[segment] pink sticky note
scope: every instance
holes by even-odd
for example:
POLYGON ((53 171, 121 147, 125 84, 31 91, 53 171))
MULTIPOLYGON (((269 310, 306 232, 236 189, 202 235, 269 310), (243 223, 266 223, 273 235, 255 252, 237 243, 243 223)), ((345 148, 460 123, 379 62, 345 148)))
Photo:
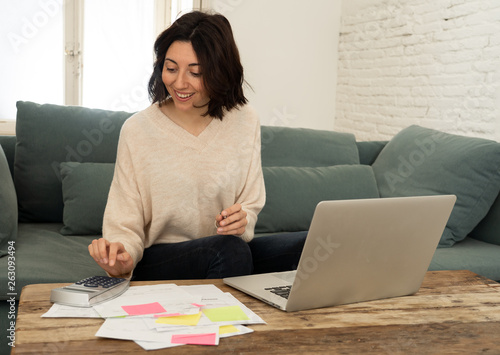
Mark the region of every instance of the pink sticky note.
POLYGON ((174 334, 171 339, 171 343, 178 344, 183 344, 206 345, 217 345, 217 337, 216 333, 209 333, 205 334, 174 334))
POLYGON ((143 304, 126 306, 122 306, 122 309, 130 315, 134 316, 137 315, 143 315, 157 313, 166 312, 166 310, 157 302, 153 302, 155 303, 143 304))
POLYGON ((201 305, 196 303, 192 303, 193 306, 201 308, 202 307, 204 307, 204 305, 201 305))

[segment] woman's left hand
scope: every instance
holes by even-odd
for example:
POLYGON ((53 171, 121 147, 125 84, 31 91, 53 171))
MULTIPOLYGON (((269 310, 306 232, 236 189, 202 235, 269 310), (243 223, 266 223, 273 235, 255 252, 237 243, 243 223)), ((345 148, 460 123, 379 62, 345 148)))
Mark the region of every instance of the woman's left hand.
POLYGON ((242 208, 241 204, 236 204, 224 210, 216 217, 217 234, 222 235, 234 235, 238 236, 243 234, 245 232, 245 228, 248 222, 246 218, 247 214, 242 208))

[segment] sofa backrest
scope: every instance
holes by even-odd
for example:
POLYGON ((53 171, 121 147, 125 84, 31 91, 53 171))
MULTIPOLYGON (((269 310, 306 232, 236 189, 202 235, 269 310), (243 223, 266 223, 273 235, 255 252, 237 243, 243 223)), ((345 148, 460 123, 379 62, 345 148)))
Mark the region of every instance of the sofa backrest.
MULTIPOLYGON (((262 150, 263 166, 273 166, 276 164, 283 166, 287 164, 284 158, 280 163, 278 157, 282 156, 285 158, 294 156, 295 162, 291 166, 328 166, 328 160, 334 159, 331 157, 316 157, 318 154, 324 155, 327 150, 321 149, 316 149, 316 156, 314 157, 307 149, 312 147, 305 147, 305 141, 300 149, 294 141, 289 141, 288 145, 293 146, 293 150, 286 150, 286 146, 280 146, 278 142, 274 139, 277 135, 280 140, 281 132, 286 133, 289 129, 295 135, 314 133, 313 130, 290 128, 281 128, 262 126, 262 150)), ((363 165, 371 165, 374 161, 387 142, 385 141, 356 141, 359 155, 359 163, 363 165)), ((12 176, 14 175, 14 162, 15 156, 16 136, 0 136, 0 145, 4 151, 8 161, 12 176)), ((313 148, 318 148, 322 147, 322 142, 316 142, 313 148)), ((331 140, 337 135, 334 133, 329 136, 331 140)), ((323 136, 328 142, 328 134, 326 138, 322 132, 319 136, 323 136)), ((317 137, 309 137, 309 139, 314 139, 317 137)), ((337 138, 343 137, 338 135, 337 138)))
POLYGON ((132 113, 99 110, 73 106, 43 105, 19 101, 17 105, 16 137, 17 137, 14 162, 14 181, 18 198, 19 212, 19 220, 23 222, 61 222, 63 217, 63 206, 62 187, 60 171, 60 163, 68 161, 110 163, 115 161, 119 134, 122 124, 132 113))
MULTIPOLYGON (((61 222, 63 218, 63 202, 60 164, 64 162, 95 163, 113 163, 116 158, 116 150, 121 126, 132 113, 99 110, 73 106, 43 105, 21 101, 17 103, 16 142, 13 164, 13 173, 19 204, 19 219, 23 222, 61 222)), ((262 127, 262 138, 263 164, 269 166, 278 165, 312 167, 359 163, 359 157, 353 134, 303 129, 297 129, 278 127, 262 127)), ((13 138, 7 139, 7 154, 12 161, 12 148, 13 138)))
MULTIPOLYGON (((132 113, 95 110, 86 108, 51 105, 40 105, 28 102, 19 102, 16 132, 18 136, 0 136, 0 144, 4 151, 16 186, 19 204, 20 222, 61 222, 63 218, 63 201, 59 163, 70 161, 100 163, 114 163, 120 127, 132 113)), ((387 143, 383 141, 356 142, 353 134, 296 128, 262 126, 262 161, 265 174, 285 177, 289 172, 275 169, 279 167, 311 168, 328 167, 339 165, 371 165, 387 143)), ((477 239, 500 244, 496 232, 500 227, 500 196, 495 202, 484 220, 469 234, 477 239)), ((298 171, 298 176, 310 176, 311 171, 298 171)), ((320 176, 325 171, 316 171, 320 176)))
POLYGON ((345 164, 359 164, 359 156, 354 135, 346 133, 299 128, 280 127, 270 126, 262 126, 261 131, 261 144, 262 167, 288 166, 299 167, 321 167, 345 164))
POLYGON ((359 141, 356 142, 359 154, 360 164, 365 165, 372 165, 375 160, 381 151, 387 143, 387 141, 359 141))

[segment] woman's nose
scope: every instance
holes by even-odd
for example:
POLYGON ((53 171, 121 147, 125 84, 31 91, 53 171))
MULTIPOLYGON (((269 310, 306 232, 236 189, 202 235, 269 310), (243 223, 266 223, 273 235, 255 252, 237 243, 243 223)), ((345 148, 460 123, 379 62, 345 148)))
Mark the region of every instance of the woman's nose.
POLYGON ((180 89, 181 88, 185 88, 187 85, 187 79, 186 75, 188 74, 180 72, 176 80, 177 87, 180 89))

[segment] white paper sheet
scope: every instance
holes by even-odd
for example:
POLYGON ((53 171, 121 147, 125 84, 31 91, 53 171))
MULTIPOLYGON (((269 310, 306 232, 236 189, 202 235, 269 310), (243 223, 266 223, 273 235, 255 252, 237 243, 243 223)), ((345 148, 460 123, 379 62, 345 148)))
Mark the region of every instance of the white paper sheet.
MULTIPOLYGON (((182 345, 172 343, 172 336, 188 341, 199 339, 213 341, 218 345, 219 337, 225 337, 246 334, 253 331, 241 324, 261 324, 266 322, 229 293, 225 293, 213 285, 178 286, 174 284, 161 284, 149 286, 132 286, 122 295, 109 301, 90 308, 73 307, 55 304, 41 317, 106 318, 104 323, 97 332, 95 336, 134 341, 146 350, 158 349, 182 345), (165 311, 160 315, 178 313, 185 315, 201 314, 196 326, 165 324, 158 323, 154 314, 146 314, 131 316, 127 306, 141 306, 159 303, 165 311), (212 322, 202 310, 217 308, 216 313, 222 308, 229 307, 242 319, 212 322), (219 329, 225 330, 219 335, 219 329)), ((223 312, 229 319, 233 316, 233 311, 223 312)), ((210 314, 211 319, 217 319, 217 315, 210 314)))
POLYGON ((154 330, 150 330, 143 322, 143 318, 137 317, 127 317, 125 318, 107 318, 103 324, 95 335, 99 337, 138 341, 155 342, 169 343, 173 334, 179 334, 217 333, 218 336, 219 326, 187 327, 179 328, 170 332, 158 332, 154 330))
POLYGON ((99 314, 92 308, 75 307, 58 304, 53 304, 51 308, 44 314, 40 317, 55 318, 101 318, 99 314))
MULTIPOLYGON (((173 344, 169 342, 156 342, 138 341, 134 341, 145 350, 155 350, 172 347, 181 345, 179 344, 173 344)), ((228 333, 224 333, 219 332, 219 338, 223 338, 241 335, 248 334, 253 332, 253 330, 247 327, 240 325, 235 325, 236 331, 228 333)))

